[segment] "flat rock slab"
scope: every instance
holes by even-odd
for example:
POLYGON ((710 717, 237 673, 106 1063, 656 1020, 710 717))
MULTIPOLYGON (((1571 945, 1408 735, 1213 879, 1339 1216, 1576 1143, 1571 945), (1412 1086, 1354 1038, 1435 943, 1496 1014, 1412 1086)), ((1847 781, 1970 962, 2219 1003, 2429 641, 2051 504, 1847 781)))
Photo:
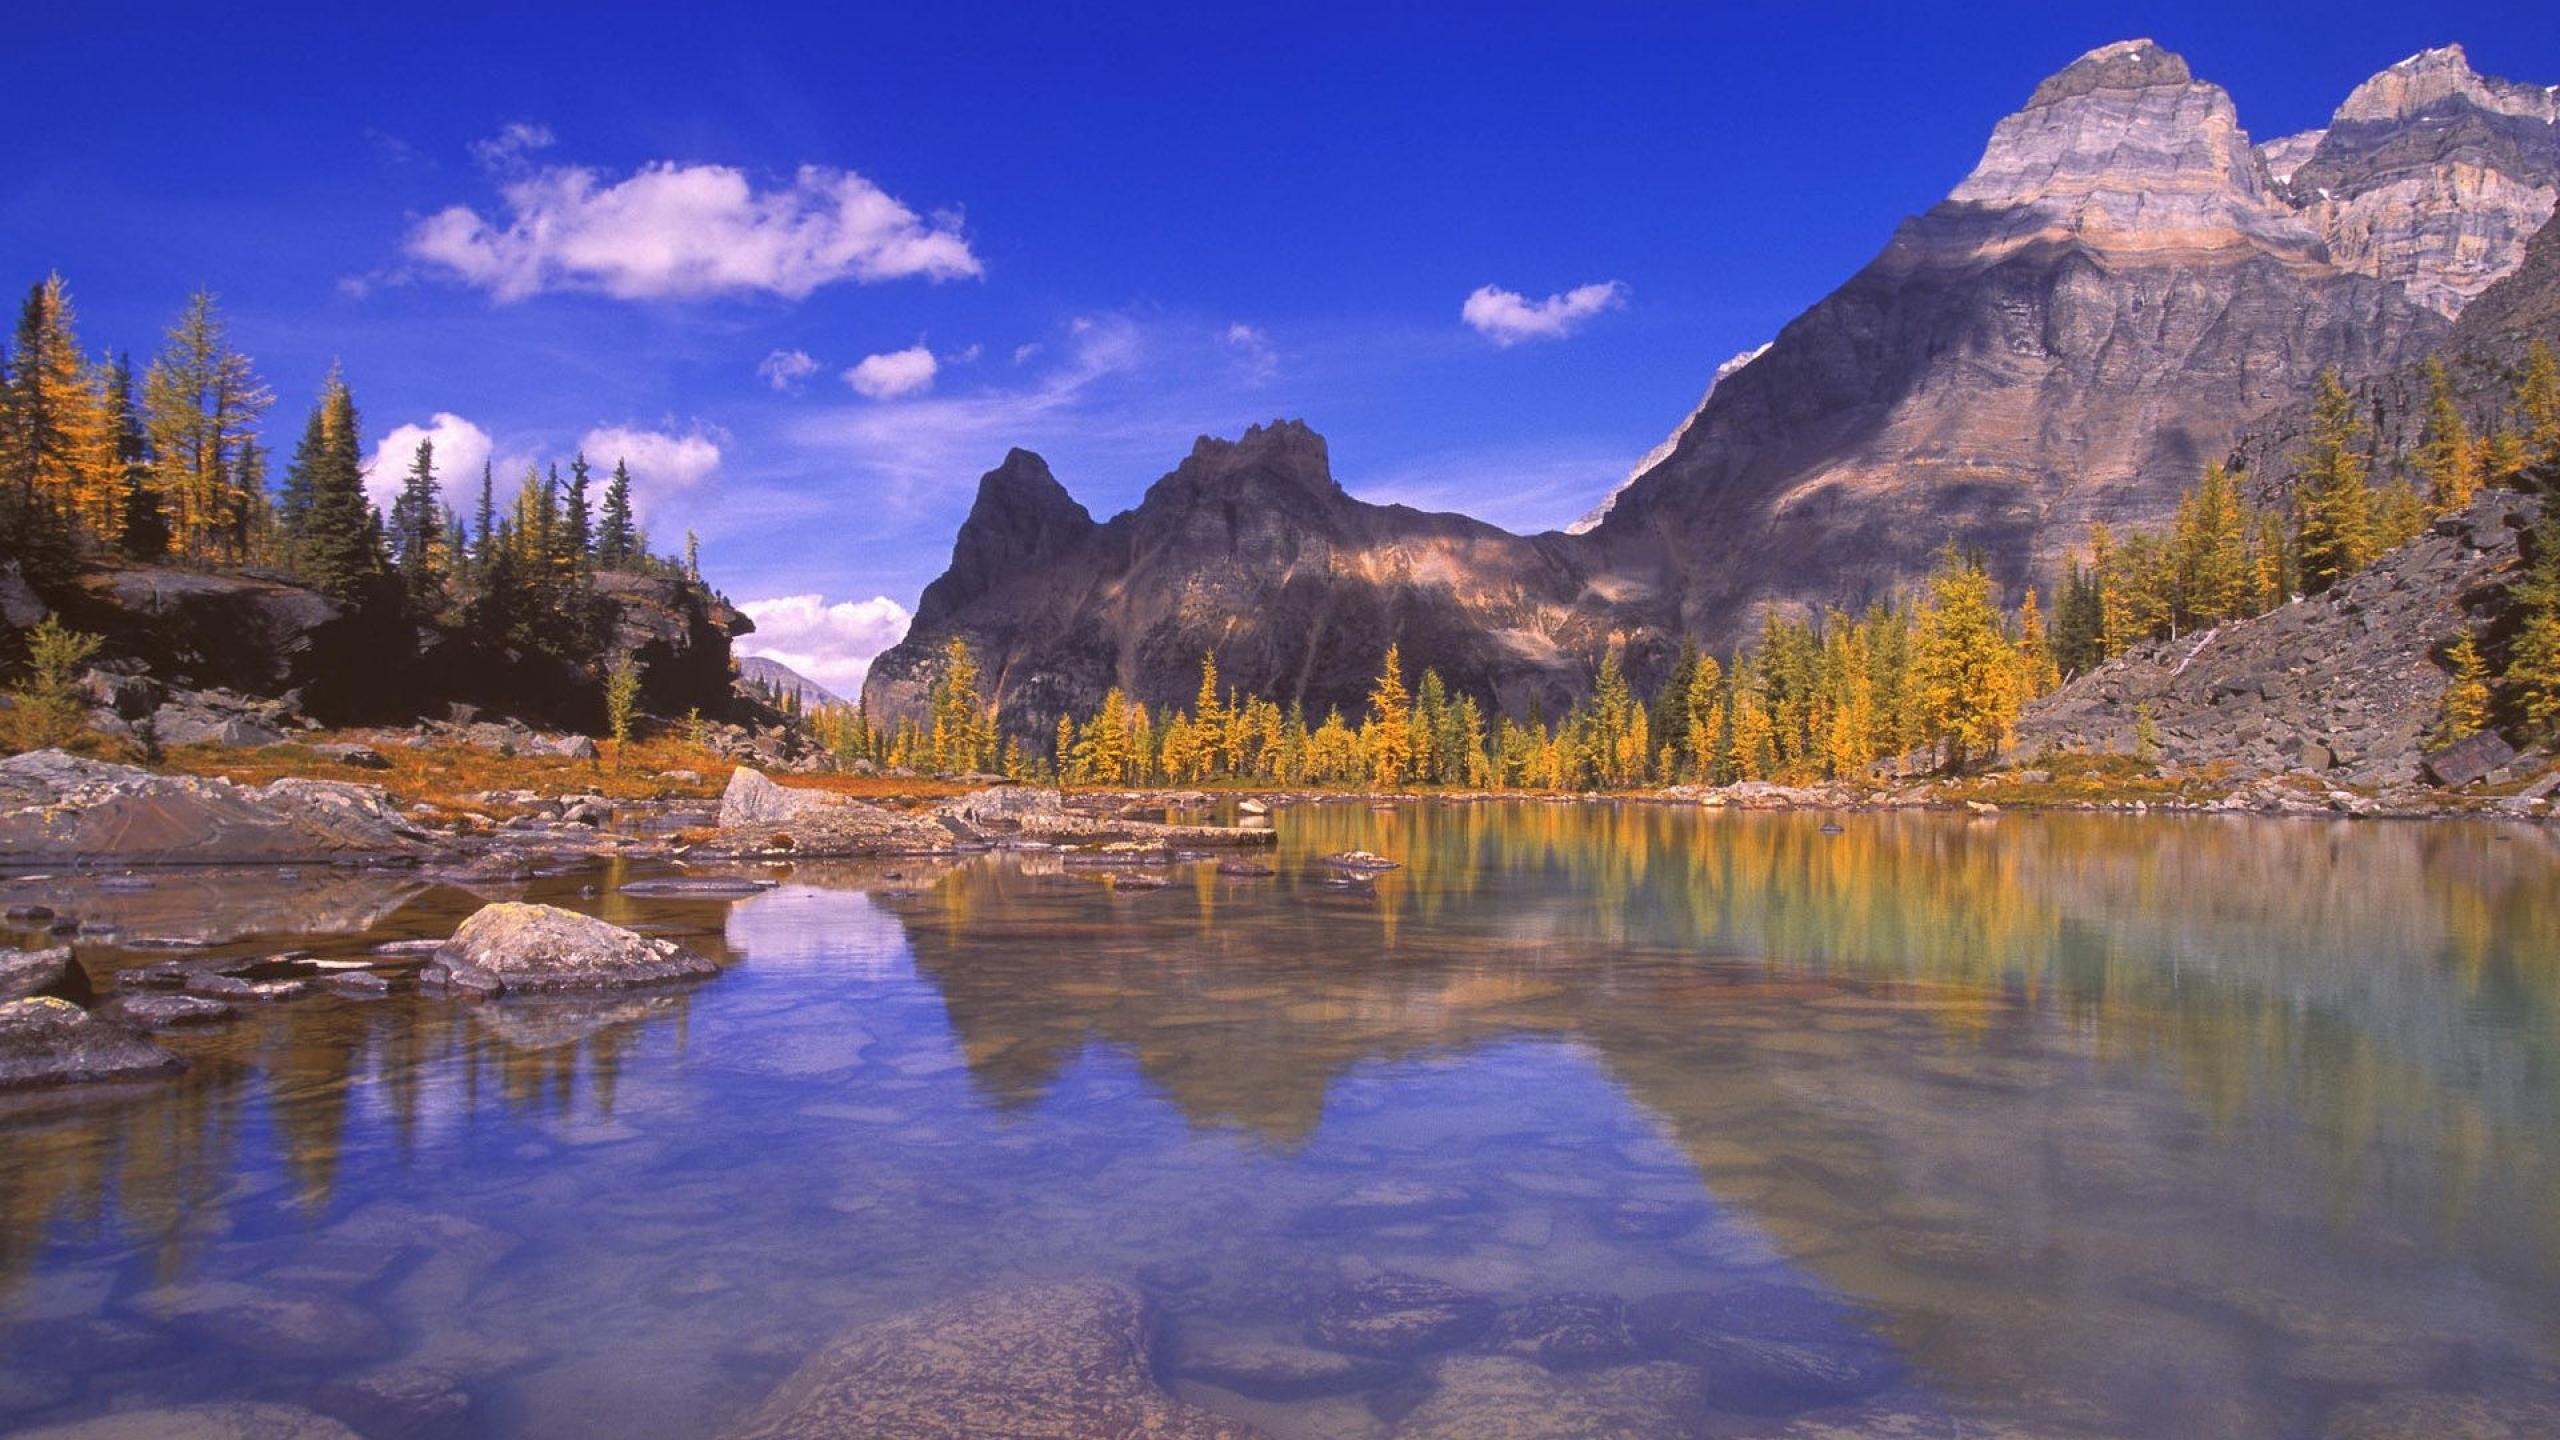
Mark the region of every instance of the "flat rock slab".
POLYGON ((672 941, 646 936, 576 912, 540 904, 503 902, 486 906, 465 921, 420 972, 423 983, 477 994, 594 990, 707 978, 718 973, 717 963, 672 941))
POLYGON ((380 1356, 391 1348, 391 1336, 380 1322, 355 1305, 332 1296, 289 1290, 268 1290, 236 1282, 210 1281, 162 1287, 139 1295, 130 1303, 137 1312, 248 1357, 285 1364, 334 1364, 380 1356))
POLYGON ((425 852, 429 838, 411 826, 380 787, 298 778, 281 779, 262 787, 241 786, 227 780, 171 775, 46 750, 0 759, 0 855, 15 863, 59 861, 146 863, 324 863, 343 858, 413 856, 425 852))
POLYGON ((1420 1276, 1392 1272, 1337 1287, 1323 1302, 1310 1324, 1310 1338, 1316 1344, 1352 1353, 1384 1358, 1405 1358, 1464 1345, 1484 1334, 1494 1322, 1497 1306, 1491 1298, 1420 1276))
POLYGON ((150 1077, 175 1073, 184 1068, 184 1060, 139 1033, 54 997, 41 997, 0 1003, 0 1089, 150 1077))
POLYGON ((1117 1283, 1087 1281, 983 1292, 848 1332, 809 1360, 741 1424, 725 1432, 728 1440, 1089 1440, 1095 1437, 1145 1437, 1149 1440, 1259 1440, 1258 1431, 1171 1398, 1153 1381, 1144 1306, 1137 1292, 1117 1283))
POLYGON ((15 1434, 15 1440, 364 1440, 339 1422, 297 1407, 271 1404, 215 1404, 127 1412, 15 1434))
POLYGON ((120 996, 108 1005, 103 1012, 115 1019, 150 1031, 211 1023, 231 1018, 236 1012, 233 1006, 221 1000, 182 993, 146 992, 120 996))
POLYGON ((703 898, 708 899, 747 898, 778 887, 776 881, 739 877, 707 877, 669 877, 633 881, 619 887, 619 893, 642 898, 703 898))

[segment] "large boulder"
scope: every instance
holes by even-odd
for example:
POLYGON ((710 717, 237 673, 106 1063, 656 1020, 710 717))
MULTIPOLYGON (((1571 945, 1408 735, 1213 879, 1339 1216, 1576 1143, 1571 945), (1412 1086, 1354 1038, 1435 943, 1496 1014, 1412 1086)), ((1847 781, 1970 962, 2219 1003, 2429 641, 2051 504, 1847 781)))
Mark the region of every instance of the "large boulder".
POLYGON ((1149 1440, 1255 1440, 1258 1431, 1171 1398, 1154 1382, 1147 1319, 1141 1296, 1125 1285, 1091 1280, 979 1293, 849 1332, 812 1357, 741 1424, 724 1433, 731 1440, 1088 1440, 1092 1437, 1144 1436, 1149 1440))
POLYGON ((48 996, 0 1003, 0 1089, 124 1079, 169 1074, 184 1068, 184 1060, 134 1031, 92 1015, 67 1001, 48 996))
POLYGON ((608 989, 705 978, 719 973, 716 962, 670 941, 642 935, 576 912, 539 904, 507 902, 488 905, 467 919, 435 954, 421 974, 425 983, 480 994, 608 989))
POLYGON ((249 788, 224 779, 169 775, 47 750, 0 759, 0 856, 16 862, 236 863, 324 863, 344 859, 423 854, 430 837, 414 828, 380 787, 295 778, 249 788))
POLYGON ((853 855, 927 852, 951 849, 956 838, 952 829, 931 819, 904 814, 828 792, 779 785, 757 770, 739 766, 724 793, 718 821, 721 848, 740 850, 781 849, 804 855, 853 855))

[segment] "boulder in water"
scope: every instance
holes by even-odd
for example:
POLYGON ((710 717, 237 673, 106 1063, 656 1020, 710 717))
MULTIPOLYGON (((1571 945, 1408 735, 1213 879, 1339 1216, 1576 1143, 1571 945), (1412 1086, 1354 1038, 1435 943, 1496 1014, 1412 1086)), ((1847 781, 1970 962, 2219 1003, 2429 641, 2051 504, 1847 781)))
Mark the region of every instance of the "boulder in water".
POLYGON ((1140 1295, 1117 1282, 1086 1281, 982 1292, 848 1332, 812 1357, 743 1422, 724 1433, 728 1440, 984 1440, 1086 1440, 1090 1437, 1144 1436, 1149 1440, 1257 1440, 1258 1431, 1171 1398, 1153 1381, 1147 1319, 1140 1295))
POLYGON ((158 1076, 184 1069, 184 1060, 131 1029, 92 1015, 66 1000, 47 996, 0 1003, 0 1089, 158 1076))
POLYGON ((478 994, 608 989, 711 977, 719 972, 716 963, 671 941, 645 936, 575 912, 541 904, 505 902, 488 905, 470 917, 435 954, 420 975, 423 983, 478 994))

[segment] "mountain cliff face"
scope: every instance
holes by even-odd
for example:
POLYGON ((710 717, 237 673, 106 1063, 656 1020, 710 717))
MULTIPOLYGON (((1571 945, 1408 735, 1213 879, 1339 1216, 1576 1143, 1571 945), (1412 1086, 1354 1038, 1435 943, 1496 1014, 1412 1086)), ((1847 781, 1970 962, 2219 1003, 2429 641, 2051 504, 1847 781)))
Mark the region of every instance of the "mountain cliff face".
POLYGON ((2193 79, 2183 59, 2140 40, 2098 49, 2043 83, 2022 110, 1999 123, 1975 171, 1941 204, 1906 223, 1875 262, 1783 330, 1768 352, 1721 384, 1670 456, 1628 488, 1593 537, 1615 556, 1656 549, 1682 630, 1720 644, 1750 632, 1761 607, 1856 603, 1910 582, 1950 538, 1982 549, 1997 578, 2013 588, 2051 573, 2092 522, 2141 523, 2164 515, 2207 460, 2222 457, 2250 418, 2301 393, 2324 366, 2364 375, 2424 352, 2447 327, 2394 284, 2331 264, 2321 235, 2283 199, 2222 89, 2193 79))
POLYGON ((2322 130, 2254 145, 2230 97, 2149 40, 2095 49, 2045 81, 1994 130, 1979 162, 1943 202, 1904 222, 1879 256, 1763 346, 1720 369, 1700 406, 1624 487, 1570 532, 1520 538, 1464 518, 1360 504, 1333 484, 1320 439, 1294 423, 1201 445, 1132 512, 1096 524, 1033 457, 1018 451, 986 478, 947 573, 925 592, 909 641, 876 663, 866 694, 883 714, 919 702, 942 641, 964 634, 988 661, 1016 725, 1087 709, 1114 683, 1152 703, 1186 700, 1204 648, 1235 684, 1322 707, 1356 708, 1385 644, 1516 711, 1581 690, 1603 647, 1619 643, 1640 686, 1659 673, 1685 638, 1722 651, 1755 634, 1764 611, 1860 605, 1911 586, 1951 540, 1980 552, 2004 588, 2047 585, 2094 521, 2122 527, 2162 521, 2197 474, 2253 432, 2270 436, 2324 368, 2374 384, 2412 373, 2474 297, 2530 329, 2535 308, 2495 285, 2525 262, 2526 238, 2550 216, 2560 162, 2552 92, 2476 76, 2457 47, 2416 56, 2361 85, 2322 130))
POLYGON ((2477 75, 2456 44, 2412 56, 2357 86, 2299 164, 2290 166, 2284 193, 2320 231, 2332 261, 2343 268, 2402 284, 2411 298, 2449 317, 2520 262, 2526 240, 2552 215, 2560 187, 2560 92, 2477 75))
POLYGON ((1561 537, 1521 538, 1469 518, 1359 502, 1334 482, 1324 440, 1299 422, 1277 422, 1231 442, 1205 438, 1131 510, 1096 524, 1033 454, 1017 450, 983 479, 948 572, 924 591, 907 641, 875 660, 863 693, 876 714, 910 714, 919 709, 949 637, 967 638, 1016 734, 1043 734, 1061 713, 1087 715, 1114 685, 1152 706, 1190 702, 1203 654, 1213 650, 1227 684, 1305 706, 1314 720, 1334 705, 1356 715, 1387 644, 1398 642, 1457 686, 1521 709, 1540 703, 1559 708, 1584 686, 1598 642, 1594 612, 1576 604, 1585 583, 1561 537))

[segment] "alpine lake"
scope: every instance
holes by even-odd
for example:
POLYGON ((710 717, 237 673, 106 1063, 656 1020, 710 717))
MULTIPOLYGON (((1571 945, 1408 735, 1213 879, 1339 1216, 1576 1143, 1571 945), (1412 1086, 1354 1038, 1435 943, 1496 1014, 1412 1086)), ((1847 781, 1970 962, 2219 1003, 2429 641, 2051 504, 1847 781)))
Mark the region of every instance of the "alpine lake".
POLYGON ((1622 802, 1284 804, 1268 878, 1188 862, 1128 884, 1024 852, 732 869, 776 884, 742 899, 626 895, 666 865, 584 868, 478 893, 394 869, 12 876, 4 897, 117 926, 119 940, 79 947, 94 977, 187 954, 379 957, 386 943, 438 939, 489 898, 540 899, 684 942, 724 965, 710 982, 576 999, 303 996, 166 1038, 191 1068, 165 1081, 0 1096, 0 1434, 148 1407, 257 1399, 314 1408, 371 1437, 712 1437, 736 1425, 832 1336, 960 1296, 1103 1279, 1143 1296, 1152 1383, 1275 1440, 1413 1436, 2486 1437, 2560 1433, 2560 829, 2507 825, 2062 814, 1744 813, 1622 802), (1425 1296, 1450 1323, 1346 1350, 1326 1316, 1395 1293, 1425 1296), (1321 863, 1358 848, 1403 862, 1364 882, 1321 863))

